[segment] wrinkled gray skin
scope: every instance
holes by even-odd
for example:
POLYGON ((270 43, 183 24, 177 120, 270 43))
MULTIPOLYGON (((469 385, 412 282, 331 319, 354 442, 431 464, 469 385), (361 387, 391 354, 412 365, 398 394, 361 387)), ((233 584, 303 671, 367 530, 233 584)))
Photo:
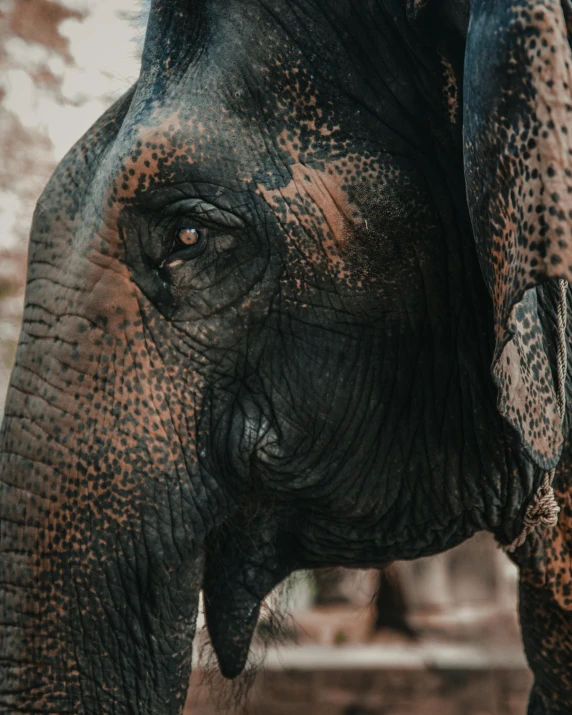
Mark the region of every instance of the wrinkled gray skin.
POLYGON ((515 557, 522 569, 521 617, 526 650, 536 676, 530 715, 572 712, 570 528, 572 516, 567 438, 555 404, 555 278, 571 278, 569 105, 569 1, 463 0, 154 0, 139 81, 65 157, 38 204, 32 231, 25 317, 0 444, 0 713, 181 713, 187 688, 199 590, 204 589, 208 627, 223 675, 234 678, 244 666, 262 598, 295 569, 340 565, 381 567, 395 559, 437 553, 486 528, 508 544, 522 529, 523 516, 546 470, 561 462, 555 482, 562 510, 559 526, 533 535, 515 557))

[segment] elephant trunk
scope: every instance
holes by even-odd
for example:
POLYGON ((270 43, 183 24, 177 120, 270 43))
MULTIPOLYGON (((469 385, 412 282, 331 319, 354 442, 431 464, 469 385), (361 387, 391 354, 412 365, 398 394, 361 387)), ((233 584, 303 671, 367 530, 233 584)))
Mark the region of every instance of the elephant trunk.
POLYGON ((140 321, 125 310, 104 309, 104 297, 111 289, 103 273, 88 294, 70 306, 70 289, 37 279, 30 284, 23 332, 10 387, 0 445, 0 712, 115 713, 182 711, 190 675, 192 646, 204 560, 202 545, 211 515, 196 500, 202 488, 196 471, 191 473, 192 449, 183 450, 169 406, 169 397, 152 376, 163 373, 152 344, 142 345, 140 321), (61 300, 67 310, 55 311, 61 300))
POLYGON ((60 646, 65 639, 61 599, 51 596, 64 585, 58 575, 63 569, 54 567, 54 556, 48 542, 54 539, 55 523, 51 489, 45 489, 55 472, 53 466, 38 459, 39 435, 28 421, 22 421, 14 415, 11 400, 4 425, 0 458, 0 571, 2 575, 0 586, 0 712, 37 712, 40 705, 49 704, 49 711, 68 712, 72 710, 65 691, 70 675, 65 652, 60 646), (59 621, 58 632, 48 626, 59 621))

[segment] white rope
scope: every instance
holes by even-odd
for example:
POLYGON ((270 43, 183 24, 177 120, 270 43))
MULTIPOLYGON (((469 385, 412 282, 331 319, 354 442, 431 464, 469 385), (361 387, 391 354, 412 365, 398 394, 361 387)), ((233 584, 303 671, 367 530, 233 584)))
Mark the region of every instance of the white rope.
MULTIPOLYGON (((512 543, 505 547, 505 551, 511 553, 524 544, 527 537, 538 527, 546 528, 555 526, 558 522, 559 507, 554 494, 553 484, 556 468, 546 472, 540 487, 527 509, 523 522, 523 528, 520 534, 512 543)), ((562 423, 564 419, 566 402, 567 348, 566 334, 567 322, 567 294, 568 282, 564 279, 558 279, 559 292, 557 316, 557 335, 558 343, 557 366, 557 408, 562 423)))

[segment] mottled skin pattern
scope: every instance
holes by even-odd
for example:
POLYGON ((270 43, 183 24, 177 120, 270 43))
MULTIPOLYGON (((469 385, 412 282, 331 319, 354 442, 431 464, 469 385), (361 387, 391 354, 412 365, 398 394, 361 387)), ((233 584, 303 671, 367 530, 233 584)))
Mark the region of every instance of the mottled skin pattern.
MULTIPOLYGON (((521 569, 520 614, 526 653, 536 678, 529 709, 530 715, 548 715, 572 712, 572 453, 569 434, 571 395, 570 367, 567 388, 568 409, 563 429, 556 408, 554 373, 555 300, 554 283, 537 286, 548 278, 572 278, 572 54, 570 48, 572 4, 568 1, 513 1, 503 3, 491 13, 491 3, 473 0, 465 66, 464 145, 468 202, 483 273, 493 299, 496 342, 492 375, 499 389, 499 410, 515 428, 522 447, 539 466, 547 469, 560 462, 555 482, 561 512, 558 527, 533 535, 514 557, 521 569), (485 71, 490 79, 484 87, 481 77, 485 71), (567 446, 560 455, 563 437, 567 446)), ((572 342, 569 328, 568 344, 569 364, 572 342)))
POLYGON ((562 277, 572 280, 572 130, 572 56, 567 35, 567 21, 572 21, 572 5, 558 1, 526 2, 512 0, 492 14, 488 2, 474 2, 467 51, 465 122, 465 152, 468 197, 484 273, 494 302, 496 342, 494 375, 499 388, 499 407, 519 434, 526 450, 539 465, 550 469, 558 460, 562 439, 550 366, 546 358, 545 326, 539 321, 535 292, 530 292, 518 306, 523 293, 546 277, 562 277), (492 80, 483 88, 484 57, 492 80))
POLYGON ((560 471, 556 493, 562 510, 559 525, 535 540, 526 550, 531 550, 526 555, 520 554, 518 560, 521 567, 520 600, 520 610, 525 648, 531 666, 536 675, 535 691, 530 711, 536 715, 543 713, 569 713, 572 688, 572 524, 572 501, 570 493, 572 453, 566 449, 567 464, 560 471))
MULTIPOLYGON (((559 460, 563 434, 554 411, 555 293, 547 278, 570 277, 567 117, 568 4, 538 3, 448 0, 329 0, 155 0, 138 83, 64 159, 39 203, 32 230, 26 314, 0 445, 0 713, 180 713, 185 699, 199 590, 204 588, 208 626, 223 674, 233 677, 243 670, 261 599, 292 570, 333 565, 372 566, 442 551, 485 528, 507 544, 519 533, 527 505, 547 468, 559 460)), ((531 715, 571 712, 570 459, 565 455, 557 484, 565 508, 558 528, 532 538, 515 557, 522 567, 522 624, 528 655, 536 676, 531 715)))

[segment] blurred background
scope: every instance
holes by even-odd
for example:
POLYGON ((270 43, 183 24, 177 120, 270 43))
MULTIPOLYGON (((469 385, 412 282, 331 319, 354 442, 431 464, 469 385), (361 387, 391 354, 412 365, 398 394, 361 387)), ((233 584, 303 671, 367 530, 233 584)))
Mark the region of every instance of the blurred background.
MULTIPOLYGON (((255 659, 259 665, 252 687, 243 699, 247 712, 272 715, 525 715, 530 676, 524 661, 516 617, 517 571, 484 533, 446 554, 410 563, 397 563, 384 572, 335 570, 297 574, 269 600, 255 640, 255 659), (270 614, 277 611, 288 613, 279 624, 280 642, 275 638, 276 624, 270 614)), ((0 418, 16 347, 23 304, 28 234, 34 205, 54 168, 70 147, 137 76, 148 5, 134 0, 0 0, 0 418)), ((196 637, 197 663, 186 711, 203 715, 238 712, 232 693, 216 676, 204 678, 210 663, 206 633, 202 628, 196 637)))

